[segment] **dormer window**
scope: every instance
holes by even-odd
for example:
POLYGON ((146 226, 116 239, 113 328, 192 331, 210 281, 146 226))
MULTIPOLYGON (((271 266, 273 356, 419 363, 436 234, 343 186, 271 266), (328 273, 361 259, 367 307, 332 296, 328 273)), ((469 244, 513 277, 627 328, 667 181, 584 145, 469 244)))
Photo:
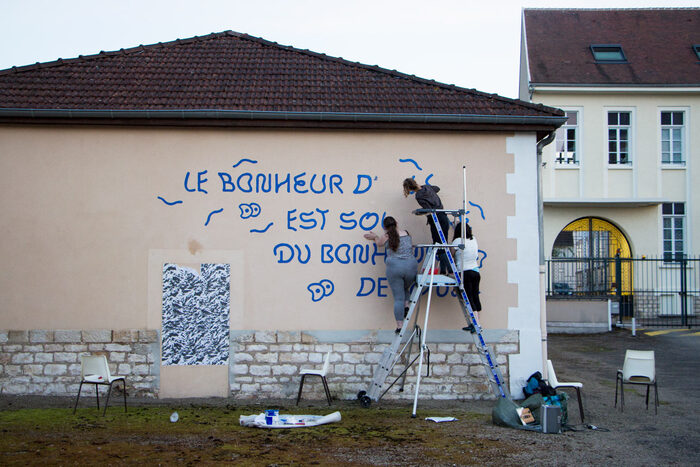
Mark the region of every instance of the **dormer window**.
POLYGON ((698 60, 700 60, 700 44, 696 44, 692 46, 698 60))
POLYGON ((613 45, 607 44, 605 45, 591 45, 590 48, 596 62, 613 63, 626 63, 627 61, 621 45, 613 45))

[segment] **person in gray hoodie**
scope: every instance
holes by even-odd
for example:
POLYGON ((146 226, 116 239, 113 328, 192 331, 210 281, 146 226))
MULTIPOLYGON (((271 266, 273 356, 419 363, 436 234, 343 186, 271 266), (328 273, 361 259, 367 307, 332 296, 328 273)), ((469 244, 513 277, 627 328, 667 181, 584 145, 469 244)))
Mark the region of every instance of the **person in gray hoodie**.
MULTIPOLYGON (((433 185, 419 185, 413 178, 406 178, 403 182, 403 188, 404 196, 408 197, 411 193, 415 193, 415 199, 422 208, 427 209, 444 209, 442 202, 437 193, 440 191, 440 187, 433 185)), ((445 243, 447 243, 450 223, 446 213, 442 212, 436 213, 439 224, 445 237, 445 243)), ((444 250, 440 249, 438 252, 438 257, 440 269, 440 274, 447 274, 449 270, 449 262, 444 250)), ((427 215, 427 223, 430 228, 433 243, 442 243, 431 215, 427 215)))

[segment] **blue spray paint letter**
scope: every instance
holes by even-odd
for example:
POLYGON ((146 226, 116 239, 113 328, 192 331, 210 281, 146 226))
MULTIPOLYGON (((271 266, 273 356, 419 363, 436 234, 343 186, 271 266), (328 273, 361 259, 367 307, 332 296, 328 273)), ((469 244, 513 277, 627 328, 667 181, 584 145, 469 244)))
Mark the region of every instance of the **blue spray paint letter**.
POLYGON ((315 211, 310 211, 308 212, 301 212, 299 216, 300 224, 300 228, 306 230, 310 230, 316 227, 318 223, 313 217, 315 211))
POLYGON ((202 192, 206 194, 208 194, 208 192, 201 186, 209 180, 203 176, 209 171, 205 170, 203 171, 198 172, 197 185, 197 191, 202 192))
POLYGON ((306 185, 306 181, 302 178, 306 175, 306 172, 303 172, 299 174, 294 176, 294 191, 301 194, 306 193, 310 190, 307 189, 301 189, 306 185))
POLYGON ((362 277, 361 280, 360 287, 356 295, 358 297, 368 296, 374 292, 375 286, 375 279, 367 277, 362 277), (367 292, 365 289, 366 284, 369 284, 368 287, 371 286, 371 287, 367 292))
POLYGON ((372 264, 374 265, 378 264, 376 262, 376 258, 377 256, 381 256, 384 258, 384 262, 386 262, 386 253, 387 252, 383 251, 380 253, 376 244, 377 243, 372 243, 373 248, 373 252, 371 258, 372 264))
POLYGON ((222 184, 222 192, 232 192, 235 190, 235 186, 232 182, 232 178, 231 178, 230 174, 229 174, 225 172, 218 172, 218 175, 221 180, 222 184))
POLYGON ((289 193, 290 191, 290 175, 291 174, 287 173, 285 178, 281 181, 280 180, 280 174, 275 173, 275 193, 279 193, 280 189, 282 186, 286 185, 286 192, 289 193))
POLYGON ((304 245, 306 252, 306 256, 305 260, 302 256, 302 252, 301 249, 298 245, 294 245, 296 252, 297 250, 297 255, 298 261, 302 264, 307 264, 309 261, 311 257, 311 252, 310 247, 306 244, 304 245))
POLYGON ((332 263, 333 261, 332 250, 333 252, 333 246, 329 244, 322 244, 321 247, 321 262, 324 263, 332 263))
POLYGON ((317 191, 314 187, 314 182, 317 176, 318 175, 314 174, 311 179, 310 182, 310 188, 313 193, 318 194, 325 192, 326 188, 326 175, 324 174, 321 175, 321 189, 317 191))
POLYGON ((256 191, 259 192, 267 193, 271 191, 271 174, 267 174, 267 175, 258 173, 256 176, 256 191))
POLYGON ((370 190, 372 183, 372 179, 369 175, 359 174, 357 176, 357 184, 353 192, 355 194, 362 194, 370 190), (366 188, 362 188, 362 182, 364 179, 367 183, 366 188))
POLYGON ((377 293, 379 297, 387 297, 386 289, 388 288, 388 281, 386 277, 379 277, 377 281, 377 293), (386 292, 382 292, 383 289, 386 292))
POLYGON ((241 192, 248 193, 252 192, 253 188, 252 183, 253 175, 247 172, 240 174, 237 178, 237 183, 238 187, 241 192), (248 186, 244 186, 244 179, 246 180, 245 184, 248 186))
POLYGON ((369 231, 376 227, 379 222, 379 215, 373 212, 367 212, 362 215, 359 222, 360 228, 366 231, 369 231), (369 220, 369 224, 367 224, 366 220, 369 220))
POLYGON ((287 226, 288 230, 297 231, 297 229, 291 225, 291 222, 297 219, 297 216, 292 216, 292 214, 296 212, 296 208, 287 212, 287 226))
POLYGON ((340 214, 339 218, 341 222, 340 228, 346 230, 352 230, 356 228, 358 224, 356 220, 352 219, 347 219, 347 217, 354 216, 355 212, 353 211, 346 213, 344 212, 340 214))
POLYGON ((338 191, 339 191, 342 195, 343 191, 341 187, 342 181, 342 176, 337 174, 332 174, 329 179, 330 191, 331 195, 333 192, 333 187, 336 187, 338 191))
POLYGON ((185 190, 189 192, 192 192, 197 191, 193 188, 189 188, 188 185, 188 180, 191 172, 187 171, 185 176, 184 183, 185 190))
POLYGON ((277 263, 287 263, 291 262, 294 257, 294 251, 291 245, 284 243, 279 243, 273 247, 273 253, 277 258, 277 263), (288 256, 284 255, 285 251, 288 252, 288 256))

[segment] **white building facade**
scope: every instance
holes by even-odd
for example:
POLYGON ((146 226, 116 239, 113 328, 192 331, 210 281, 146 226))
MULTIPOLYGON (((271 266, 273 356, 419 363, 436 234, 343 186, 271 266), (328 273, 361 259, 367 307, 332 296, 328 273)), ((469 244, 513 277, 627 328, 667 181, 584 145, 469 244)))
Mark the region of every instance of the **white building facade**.
MULTIPOLYGON (((548 296, 616 294, 638 295, 633 309, 640 311, 651 294, 642 300, 634 289, 654 290, 653 301, 658 313, 669 315, 680 313, 680 304, 670 291, 678 286, 677 270, 682 259, 697 256, 700 239, 699 193, 693 182, 700 176, 700 9, 586 10, 524 9, 521 51, 520 98, 560 108, 567 113, 567 123, 556 131, 554 143, 544 148, 542 163, 542 193, 544 208, 544 249, 547 259, 568 258, 659 258, 654 264, 623 263, 622 274, 616 276, 615 267, 550 262, 548 296)), ((688 291, 696 287, 697 274, 689 275, 688 291)), ((689 312, 697 301, 690 292, 689 312)))

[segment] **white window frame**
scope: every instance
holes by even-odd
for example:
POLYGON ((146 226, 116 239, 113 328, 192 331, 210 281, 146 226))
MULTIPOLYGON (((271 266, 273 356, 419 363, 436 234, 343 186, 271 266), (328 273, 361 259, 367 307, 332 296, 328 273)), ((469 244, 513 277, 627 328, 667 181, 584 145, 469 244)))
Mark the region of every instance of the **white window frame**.
MULTIPOLYGON (((606 164, 609 169, 633 169, 635 165, 636 153, 635 141, 636 131, 635 133, 636 119, 635 108, 625 107, 606 107, 604 110, 604 139, 604 152, 606 164), (609 130, 612 128, 620 129, 621 125, 615 125, 611 127, 608 123, 608 119, 609 113, 619 113, 622 112, 629 113, 630 118, 629 126, 627 126, 628 134, 628 146, 627 150, 628 158, 628 162, 624 163, 609 163, 609 130)), ((618 147, 618 158, 619 156, 619 145, 618 147)))
MULTIPOLYGON (((583 107, 572 107, 569 106, 565 107, 558 107, 566 112, 577 112, 577 123, 575 127, 576 131, 575 147, 576 147, 575 155, 576 161, 575 163, 562 162, 558 162, 559 153, 556 146, 557 140, 555 139, 553 162, 553 167, 558 170, 569 170, 573 169, 576 170, 581 167, 583 159, 583 111, 584 111, 583 107)), ((566 128, 564 125, 560 128, 566 128)))
POLYGON ((668 230, 665 225, 665 220, 670 218, 671 222, 670 232, 671 250, 670 252, 672 256, 669 263, 673 263, 676 259, 676 255, 679 253, 685 255, 688 250, 687 239, 687 224, 688 214, 687 216, 688 203, 681 201, 674 202, 661 204, 661 252, 665 263, 666 261, 666 254, 667 252, 665 244, 667 240, 665 236, 666 231, 668 230), (664 204, 683 204, 684 212, 683 214, 664 214, 663 209, 664 204), (677 241, 678 241, 675 237, 676 228, 675 223, 675 219, 681 219, 682 223, 681 230, 682 238, 680 239, 683 243, 683 247, 681 251, 676 251, 677 241))
POLYGON ((688 131, 689 107, 660 107, 658 110, 657 120, 658 128, 658 147, 659 163, 663 169, 681 169, 685 168, 689 157, 688 144, 689 140, 688 135, 688 131), (681 151, 682 162, 663 162, 663 143, 662 134, 664 129, 677 127, 677 125, 661 125, 661 115, 666 112, 683 112, 683 125, 679 126, 682 128, 681 141, 682 153, 681 151))

